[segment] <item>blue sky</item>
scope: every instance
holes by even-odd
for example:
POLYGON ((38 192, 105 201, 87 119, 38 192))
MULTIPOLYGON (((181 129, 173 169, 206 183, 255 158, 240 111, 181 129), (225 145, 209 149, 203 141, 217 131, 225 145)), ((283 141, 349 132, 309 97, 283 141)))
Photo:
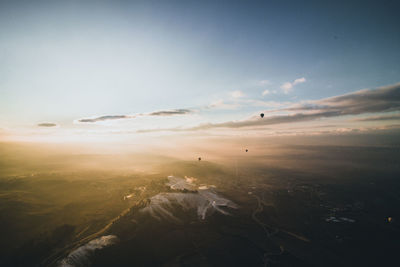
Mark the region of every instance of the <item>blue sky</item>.
MULTIPOLYGON (((166 1, 0 1, 0 129, 35 128, 40 122, 52 122, 62 128, 77 127, 76 121, 81 118, 111 115, 149 114, 157 110, 188 109, 195 110, 189 118, 171 118, 160 127, 181 127, 203 123, 246 119, 260 112, 311 100, 317 100, 349 93, 363 89, 391 85, 400 82, 400 19, 397 13, 399 6, 397 1, 166 1), (256 101, 263 101, 263 105, 256 105, 256 101)), ((143 128, 136 123, 135 129, 148 128, 150 122, 143 122, 143 128)))

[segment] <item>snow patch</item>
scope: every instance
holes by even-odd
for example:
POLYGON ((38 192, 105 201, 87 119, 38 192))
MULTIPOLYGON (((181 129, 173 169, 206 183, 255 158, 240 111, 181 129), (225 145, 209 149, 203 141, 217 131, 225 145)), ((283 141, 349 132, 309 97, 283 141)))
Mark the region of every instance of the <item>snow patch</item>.
POLYGON ((74 267, 89 266, 91 262, 91 258, 96 250, 101 249, 114 244, 118 243, 118 237, 114 235, 106 235, 108 236, 103 236, 95 239, 80 247, 71 252, 68 256, 59 262, 58 266, 63 267, 74 267))

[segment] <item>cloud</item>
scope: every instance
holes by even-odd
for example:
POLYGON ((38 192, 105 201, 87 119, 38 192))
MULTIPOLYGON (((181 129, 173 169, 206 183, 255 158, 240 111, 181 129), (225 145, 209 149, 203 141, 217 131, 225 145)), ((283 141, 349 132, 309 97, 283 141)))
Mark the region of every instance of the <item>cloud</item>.
POLYGON ((175 110, 158 111, 152 112, 144 115, 151 116, 166 116, 181 115, 188 114, 193 112, 193 110, 187 109, 173 109, 175 110))
POLYGON ((156 111, 149 113, 140 114, 132 115, 107 115, 98 117, 90 118, 86 118, 78 119, 77 122, 82 123, 94 123, 104 121, 115 120, 126 119, 130 119, 138 117, 153 116, 166 116, 183 115, 188 114, 194 112, 193 110, 189 109, 175 109, 171 110, 166 110, 156 111))
POLYGON ((234 91, 230 93, 231 97, 236 98, 240 98, 244 96, 245 95, 242 91, 238 90, 234 91))
POLYGON ((240 121, 229 121, 221 123, 209 123, 200 125, 195 127, 189 128, 186 130, 202 130, 214 128, 239 128, 255 126, 264 126, 276 124, 288 123, 305 121, 314 120, 323 117, 331 117, 335 115, 330 112, 323 112, 325 113, 313 114, 305 114, 301 113, 290 115, 281 115, 275 116, 265 117, 261 119, 257 116, 251 118, 246 120, 240 121))
POLYGON ((106 116, 102 116, 93 118, 87 118, 79 119, 78 122, 85 123, 93 123, 103 121, 112 120, 125 119, 129 118, 133 118, 136 116, 120 115, 104 115, 106 116))
POLYGON ((37 126, 42 127, 54 127, 58 125, 54 123, 40 123, 38 124, 37 125, 37 126))
POLYGON ((289 82, 284 82, 286 83, 282 84, 280 88, 282 89, 285 94, 289 94, 287 93, 291 92, 292 88, 293 88, 293 84, 289 82))
MULTIPOLYGON (((293 105, 289 108, 273 110, 268 112, 264 112, 266 116, 261 120, 258 115, 242 121, 230 121, 219 123, 208 123, 189 128, 161 129, 155 131, 188 131, 203 130, 215 128, 238 128, 270 125, 286 123, 291 123, 316 120, 324 118, 371 113, 398 111, 400 110, 400 83, 394 85, 382 87, 373 90, 369 89, 359 91, 343 95, 323 99, 314 101, 310 101, 299 104, 293 105), (267 115, 277 111, 293 112, 291 114, 283 115, 269 116, 267 115)), ((143 129, 141 132, 147 131, 143 129)))
POLYGON ((263 96, 267 95, 271 93, 268 89, 267 89, 263 91, 262 94, 263 96))
POLYGON ((262 96, 268 95, 271 94, 276 94, 277 92, 277 90, 269 90, 267 89, 262 92, 262 96))
POLYGON ((306 82, 306 78, 303 77, 301 78, 296 79, 292 82, 286 82, 282 84, 280 88, 281 88, 284 93, 286 94, 290 93, 295 85, 306 82))
MULTIPOLYGON (((296 122, 313 120, 314 119, 320 118, 321 115, 319 115, 293 114, 295 115, 282 115, 278 116, 264 117, 262 120, 258 115, 246 120, 238 121, 230 121, 219 123, 207 123, 201 124, 197 126, 189 128, 170 128, 160 129, 140 130, 137 132, 145 132, 168 131, 174 131, 178 132, 183 131, 192 131, 212 129, 219 128, 240 128, 256 126, 264 126, 276 124, 296 122)), ((330 114, 326 112, 325 116, 330 116, 330 114)))
POLYGON ((302 77, 302 78, 295 79, 293 83, 293 85, 294 85, 306 82, 306 78, 302 77))
POLYGON ((240 105, 237 103, 227 103, 222 100, 219 100, 212 103, 205 108, 210 109, 235 109, 239 107, 240 105))
POLYGON ((331 112, 337 115, 335 116, 348 115, 356 115, 366 113, 371 113, 395 111, 400 110, 400 83, 394 85, 382 87, 373 90, 369 89, 366 89, 351 93, 319 100, 305 102, 301 104, 295 105, 284 110, 288 111, 315 112, 331 112))
POLYGON ((396 120, 400 120, 400 114, 393 114, 395 115, 379 116, 372 116, 364 118, 355 119, 355 121, 379 121, 396 120))
POLYGON ((293 104, 293 102, 283 101, 285 102, 271 101, 267 101, 252 99, 245 99, 247 100, 243 100, 243 103, 247 105, 250 105, 256 107, 262 107, 270 109, 269 112, 270 112, 281 111, 277 109, 280 108, 293 104))

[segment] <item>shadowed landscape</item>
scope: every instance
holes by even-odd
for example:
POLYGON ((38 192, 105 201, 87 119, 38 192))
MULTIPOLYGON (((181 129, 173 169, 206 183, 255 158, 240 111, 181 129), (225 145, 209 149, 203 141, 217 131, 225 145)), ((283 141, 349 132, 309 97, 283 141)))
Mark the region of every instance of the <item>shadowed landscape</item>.
POLYGON ((55 150, 53 145, 1 143, 0 215, 1 253, 2 265, 23 266, 103 266, 194 265, 301 266, 373 266, 394 261, 400 238, 399 211, 400 193, 400 150, 396 147, 373 146, 281 145, 275 144, 259 148, 266 149, 263 155, 240 151, 227 156, 205 154, 200 162, 194 155, 188 161, 177 157, 144 154, 95 152, 88 149, 86 153, 72 147, 55 150), (208 155, 214 160, 207 160, 208 155))

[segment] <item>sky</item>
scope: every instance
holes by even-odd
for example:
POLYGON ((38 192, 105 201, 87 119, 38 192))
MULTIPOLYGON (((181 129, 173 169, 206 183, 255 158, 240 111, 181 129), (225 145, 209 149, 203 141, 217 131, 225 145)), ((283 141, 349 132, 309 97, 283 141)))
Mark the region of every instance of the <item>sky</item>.
POLYGON ((400 21, 398 1, 0 1, 0 140, 45 139, 54 138, 60 140, 116 135, 130 137, 148 135, 190 134, 243 135, 318 134, 395 129, 400 128, 400 21), (260 112, 266 114, 262 120, 259 116, 260 112))

